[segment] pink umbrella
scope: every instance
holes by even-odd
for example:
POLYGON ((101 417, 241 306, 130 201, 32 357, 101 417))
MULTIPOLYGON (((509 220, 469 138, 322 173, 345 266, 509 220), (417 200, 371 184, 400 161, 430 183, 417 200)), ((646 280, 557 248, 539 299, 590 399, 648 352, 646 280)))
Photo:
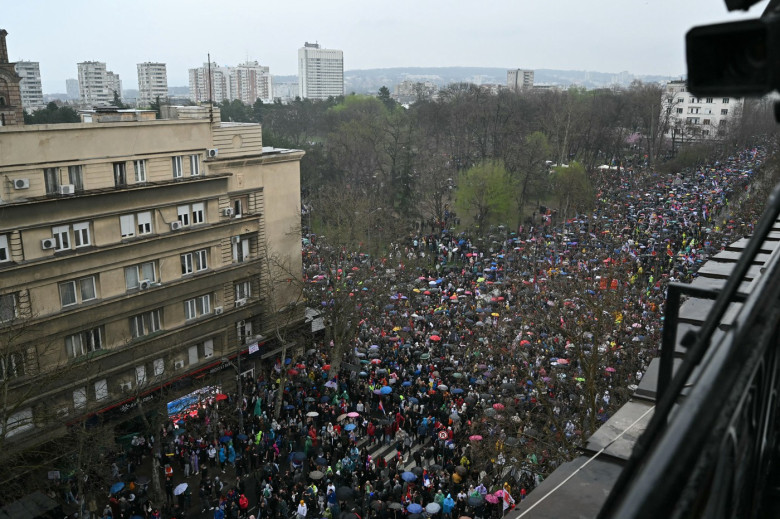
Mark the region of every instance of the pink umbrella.
POLYGON ((607 367, 605 370, 608 372, 616 372, 616 369, 612 367, 607 367))
POLYGON ((502 498, 504 493, 504 489, 500 489, 495 492, 494 493, 493 495, 498 498, 502 498))
POLYGON ((492 407, 497 410, 502 410, 506 407, 503 404, 499 403, 494 403, 492 407))
POLYGON ((561 358, 560 357, 557 361, 558 364, 561 365, 567 365, 569 364, 569 360, 561 358))
POLYGON ((347 417, 354 418, 358 417, 360 416, 358 412, 349 412, 351 413, 347 413, 347 417))
POLYGON ((474 441, 480 441, 483 439, 481 435, 471 435, 469 438, 469 440, 474 441))
POLYGON ((489 495, 485 496, 485 501, 486 501, 492 504, 497 504, 499 501, 499 497, 496 496, 492 494, 487 494, 489 495))

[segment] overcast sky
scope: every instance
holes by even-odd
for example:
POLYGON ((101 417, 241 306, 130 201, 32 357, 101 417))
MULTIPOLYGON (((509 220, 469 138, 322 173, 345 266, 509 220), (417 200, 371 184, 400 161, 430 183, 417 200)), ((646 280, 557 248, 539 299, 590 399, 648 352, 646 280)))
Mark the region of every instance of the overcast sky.
POLYGON ((13 8, 4 10, 1 27, 8 31, 9 60, 39 61, 44 93, 65 92, 65 78, 77 78, 77 61, 102 61, 122 78, 123 88, 137 88, 136 63, 147 61, 166 62, 170 86, 187 86, 189 69, 206 62, 208 52, 219 65, 235 65, 249 58, 269 67, 272 75, 297 75, 297 50, 305 41, 318 42, 325 48, 343 49, 345 70, 413 66, 475 66, 536 69, 545 68, 678 76, 685 74, 684 33, 694 25, 759 16, 767 0, 753 7, 749 13, 727 13, 723 0, 425 0, 358 1, 354 0, 221 0, 132 0, 125 2, 106 0, 31 0, 13 3, 13 8))

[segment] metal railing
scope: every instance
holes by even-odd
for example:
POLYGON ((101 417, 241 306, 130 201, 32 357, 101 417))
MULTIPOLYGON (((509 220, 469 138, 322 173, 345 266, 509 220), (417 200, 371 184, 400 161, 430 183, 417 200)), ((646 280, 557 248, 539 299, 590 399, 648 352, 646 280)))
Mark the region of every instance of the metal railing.
POLYGON ((713 299, 717 292, 681 285, 670 285, 665 320, 656 410, 644 434, 638 439, 631 456, 601 510, 598 518, 645 518, 701 517, 706 518, 753 517, 759 514, 777 437, 776 411, 780 380, 780 364, 777 353, 780 324, 780 255, 774 253, 764 267, 762 275, 754 280, 749 294, 739 293, 739 288, 780 213, 780 188, 779 184, 774 190, 752 237, 701 327, 683 336, 681 345, 688 348, 676 373, 672 375, 681 294, 713 299), (712 339, 730 305, 743 303, 732 323, 715 343, 712 339))

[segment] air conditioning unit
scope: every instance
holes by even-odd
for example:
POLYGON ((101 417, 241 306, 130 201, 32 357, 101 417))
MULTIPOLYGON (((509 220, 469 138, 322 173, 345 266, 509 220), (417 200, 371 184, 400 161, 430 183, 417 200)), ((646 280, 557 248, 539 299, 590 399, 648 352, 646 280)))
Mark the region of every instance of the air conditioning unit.
POLYGON ((29 179, 27 178, 19 178, 13 180, 14 188, 18 190, 21 189, 28 189, 29 187, 29 179))
POLYGON ((128 381, 129 382, 124 382, 120 384, 120 387, 122 391, 128 391, 132 390, 132 382, 128 381))
POLYGON ((219 152, 218 148, 209 148, 211 149, 207 149, 207 157, 210 158, 215 158, 218 156, 219 152))
POLYGON ((223 307, 221 306, 218 306, 214 307, 214 314, 217 315, 221 315, 223 312, 223 307))
POLYGON ((59 194, 64 195, 71 195, 75 194, 75 186, 71 184, 65 184, 59 186, 59 194))
POLYGON ((183 369, 184 367, 184 360, 177 360, 179 361, 175 361, 174 368, 175 369, 183 369))
POLYGON ((139 282, 139 286, 140 290, 144 290, 149 289, 152 285, 152 281, 145 279, 146 280, 142 280, 139 282))
POLYGON ((52 238, 46 238, 48 239, 43 239, 41 242, 42 249, 52 249, 56 248, 56 243, 57 245, 56 239, 52 238))
POLYGON ((225 208, 223 211, 223 215, 227 217, 231 217, 234 215, 234 211, 233 208, 232 208, 228 207, 230 208, 225 208))
POLYGON ((233 244, 240 244, 241 242, 241 237, 239 236, 233 236, 231 240, 233 244))
POLYGON ((182 226, 181 222, 178 221, 174 221, 170 223, 170 227, 172 231, 180 230, 182 227, 182 226))
POLYGON ((236 299, 235 302, 235 306, 238 307, 246 305, 247 301, 245 298, 241 298, 243 299, 236 299))

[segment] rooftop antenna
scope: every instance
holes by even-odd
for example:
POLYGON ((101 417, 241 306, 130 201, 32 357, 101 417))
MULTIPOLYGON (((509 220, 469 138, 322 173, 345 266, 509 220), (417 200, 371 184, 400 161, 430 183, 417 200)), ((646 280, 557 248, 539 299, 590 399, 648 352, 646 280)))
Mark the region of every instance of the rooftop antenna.
POLYGON ((210 53, 207 53, 208 65, 208 80, 209 102, 209 118, 210 124, 213 124, 213 101, 212 97, 213 87, 211 68, 210 53))

